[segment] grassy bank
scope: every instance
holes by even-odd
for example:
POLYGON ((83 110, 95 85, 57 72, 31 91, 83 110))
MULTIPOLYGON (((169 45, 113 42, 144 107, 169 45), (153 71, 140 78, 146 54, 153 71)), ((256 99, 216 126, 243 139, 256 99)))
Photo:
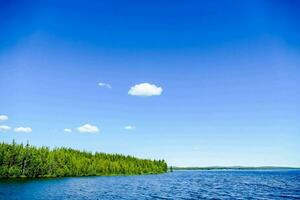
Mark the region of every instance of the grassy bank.
POLYGON ((40 148, 29 145, 17 144, 14 141, 12 144, 4 143, 0 143, 0 178, 21 177, 19 178, 54 177, 77 176, 98 176, 121 175, 155 174, 166 172, 168 168, 166 162, 163 160, 157 160, 141 159, 130 156, 126 156, 118 154, 94 153, 76 150, 69 148, 57 148, 51 149, 47 147, 40 147, 40 148))

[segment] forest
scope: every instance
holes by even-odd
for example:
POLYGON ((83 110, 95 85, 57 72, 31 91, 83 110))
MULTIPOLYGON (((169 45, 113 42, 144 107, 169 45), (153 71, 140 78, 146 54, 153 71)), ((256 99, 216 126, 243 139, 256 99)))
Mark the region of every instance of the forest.
POLYGON ((157 160, 141 159, 130 156, 126 156, 118 154, 94 153, 76 150, 69 148, 63 148, 65 147, 51 149, 48 147, 35 147, 27 143, 26 145, 20 144, 16 144, 14 140, 11 144, 2 142, 0 145, 0 178, 21 177, 35 178, 36 177, 54 177, 77 176, 127 175, 150 174, 155 174, 167 172, 168 167, 164 160, 157 160))

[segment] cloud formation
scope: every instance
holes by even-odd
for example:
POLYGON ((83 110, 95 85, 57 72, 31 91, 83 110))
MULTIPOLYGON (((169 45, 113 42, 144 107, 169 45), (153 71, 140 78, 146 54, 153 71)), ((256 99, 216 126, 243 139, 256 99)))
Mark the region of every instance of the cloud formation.
POLYGON ((0 115, 0 121, 3 121, 8 120, 8 116, 6 115, 0 115))
POLYGON ((100 83, 99 81, 98 86, 103 87, 110 89, 112 88, 110 84, 101 82, 100 83))
POLYGON ((69 133, 73 131, 72 130, 68 128, 65 128, 64 131, 65 132, 69 133))
POLYGON ((99 132, 99 130, 97 126, 94 126, 90 124, 86 124, 84 125, 83 125, 77 128, 78 131, 84 133, 95 133, 99 132))
POLYGON ((128 125, 123 128, 126 130, 133 130, 137 127, 130 125, 128 125))
POLYGON ((6 125, 0 125, 0 132, 3 132, 8 131, 12 128, 6 125))
POLYGON ((32 128, 28 127, 16 127, 15 129, 14 127, 14 132, 22 132, 27 133, 32 132, 32 128))
POLYGON ((132 86, 128 92, 129 95, 136 96, 156 96, 161 95, 161 94, 163 90, 162 88, 157 86, 153 84, 147 83, 139 83, 141 84, 137 84, 133 86, 132 86))

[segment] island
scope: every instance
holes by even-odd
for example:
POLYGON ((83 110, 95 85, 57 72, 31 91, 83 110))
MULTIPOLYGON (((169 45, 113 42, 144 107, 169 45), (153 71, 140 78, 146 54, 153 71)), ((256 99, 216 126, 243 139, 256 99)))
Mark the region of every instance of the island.
POLYGON ((123 175, 159 174, 167 172, 168 166, 164 160, 158 160, 142 159, 131 156, 127 156, 116 154, 99 153, 99 152, 94 153, 67 148, 63 147, 50 149, 49 147, 37 147, 27 144, 26 145, 18 144, 14 141, 11 143, 0 143, 0 178, 27 178, 50 177, 82 176, 100 176, 123 175))

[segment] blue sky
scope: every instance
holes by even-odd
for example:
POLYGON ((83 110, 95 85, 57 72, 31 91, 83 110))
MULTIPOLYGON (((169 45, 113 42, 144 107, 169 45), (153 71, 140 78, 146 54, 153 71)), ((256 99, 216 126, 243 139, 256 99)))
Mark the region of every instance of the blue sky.
POLYGON ((0 5, 0 140, 10 142, 14 139, 18 142, 27 142, 39 146, 64 146, 91 151, 98 151, 128 154, 148 158, 164 158, 170 165, 185 166, 244 165, 259 166, 263 165, 300 166, 300 86, 300 15, 298 11, 300 5, 294 1, 103 1, 10 1, 0 5))

